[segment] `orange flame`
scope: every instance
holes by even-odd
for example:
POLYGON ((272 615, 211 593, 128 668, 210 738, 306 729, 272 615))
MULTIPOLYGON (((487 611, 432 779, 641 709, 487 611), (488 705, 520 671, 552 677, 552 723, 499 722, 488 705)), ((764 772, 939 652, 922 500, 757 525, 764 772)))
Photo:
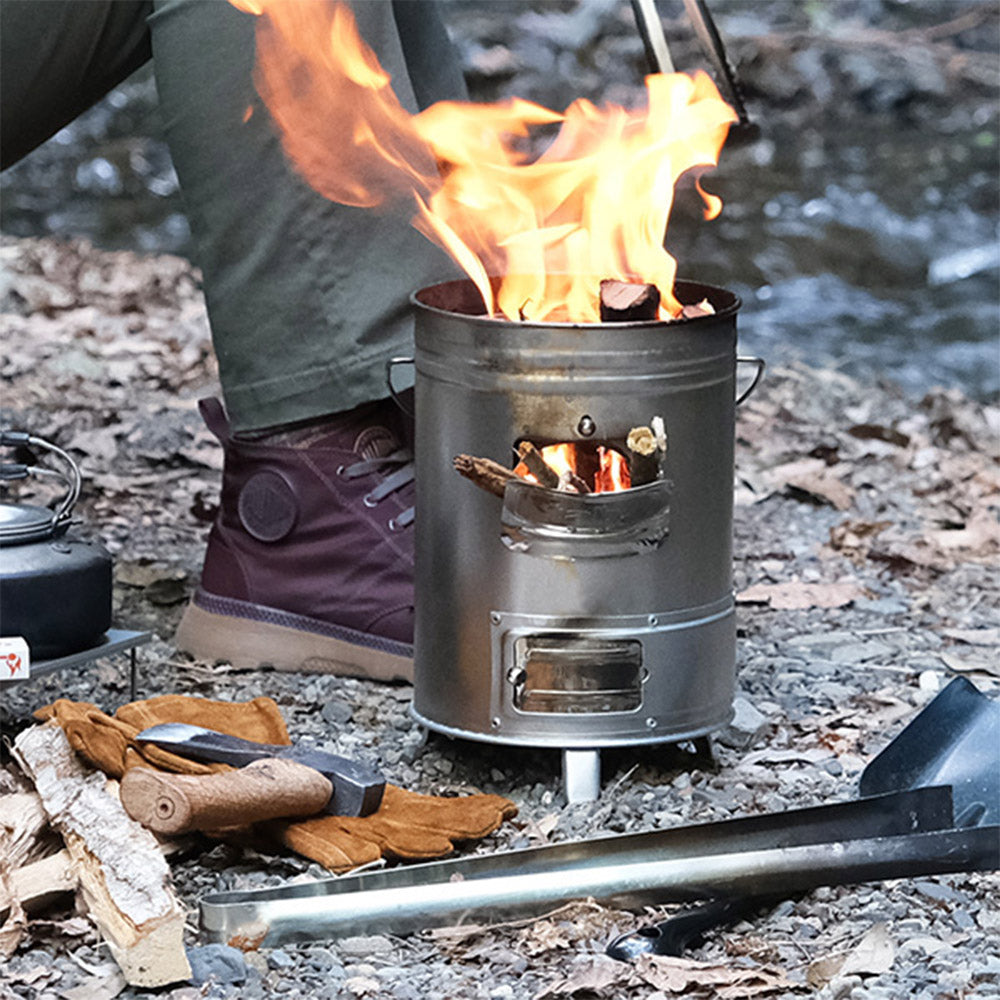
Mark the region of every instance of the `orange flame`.
MULTIPOLYGON (((613 104, 603 108, 578 99, 562 115, 518 98, 492 106, 443 101, 414 116, 404 110, 372 50, 363 42, 347 6, 268 0, 231 0, 235 5, 260 16, 257 27, 257 86, 280 130, 286 152, 309 183, 326 198, 353 206, 374 206, 402 196, 416 200, 415 227, 450 253, 480 289, 488 314, 539 321, 598 322, 600 278, 644 281, 658 285, 666 312, 677 316, 681 307, 672 293, 677 261, 662 247, 677 178, 688 169, 714 167, 734 115, 706 73, 648 76, 646 110, 631 112, 613 104), (535 126, 562 123, 558 135, 542 155, 530 163, 516 146, 535 126), (495 294, 489 276, 500 277, 495 294)), ((699 187, 710 219, 718 214, 722 202, 699 187)))
MULTIPOLYGON (((549 467, 560 476, 569 473, 581 476, 594 493, 617 492, 631 488, 631 476, 625 457, 615 449, 601 445, 596 447, 597 467, 593 469, 593 481, 589 482, 582 468, 580 445, 568 442, 548 445, 540 449, 541 456, 549 467)), ((522 478, 537 483, 537 479, 529 472, 525 463, 519 462, 513 471, 522 478)))

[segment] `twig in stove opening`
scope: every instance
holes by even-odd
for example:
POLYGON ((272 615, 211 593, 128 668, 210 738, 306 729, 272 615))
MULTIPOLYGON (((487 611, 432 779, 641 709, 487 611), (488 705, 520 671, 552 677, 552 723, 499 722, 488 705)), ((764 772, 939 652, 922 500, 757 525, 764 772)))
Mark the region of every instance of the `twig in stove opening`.
POLYGON ((651 284, 605 279, 600 282, 600 318, 602 322, 621 322, 657 320, 659 312, 660 293, 657 287, 651 284))
POLYGON ((453 466, 456 471, 482 489, 502 498, 507 484, 512 481, 524 481, 510 469, 491 459, 462 454, 453 457, 453 466))
POLYGON ((545 460, 539 450, 529 441, 522 441, 518 446, 517 452, 528 471, 537 481, 539 485, 552 489, 559 489, 560 476, 545 460))

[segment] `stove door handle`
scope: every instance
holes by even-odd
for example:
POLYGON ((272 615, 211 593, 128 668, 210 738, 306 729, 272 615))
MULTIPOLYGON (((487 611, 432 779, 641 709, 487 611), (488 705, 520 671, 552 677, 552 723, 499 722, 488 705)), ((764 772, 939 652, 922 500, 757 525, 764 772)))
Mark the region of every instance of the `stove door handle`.
POLYGON ((738 395, 735 401, 735 405, 740 405, 755 391, 763 376, 766 367, 766 363, 762 358, 749 356, 738 356, 736 359, 737 366, 743 364, 749 364, 755 366, 755 371, 751 381, 747 387, 738 395))

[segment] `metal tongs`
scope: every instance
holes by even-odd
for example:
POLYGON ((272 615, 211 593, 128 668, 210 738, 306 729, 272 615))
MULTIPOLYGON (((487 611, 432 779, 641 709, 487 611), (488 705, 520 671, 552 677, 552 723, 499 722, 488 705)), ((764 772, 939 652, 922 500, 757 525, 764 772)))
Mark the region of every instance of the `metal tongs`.
MULTIPOLYGON (((751 125, 735 73, 725 51, 725 47, 708 8, 705 0, 684 0, 685 9, 702 49, 713 67, 718 85, 723 96, 737 114, 740 126, 745 127, 751 125)), ((674 69, 662 24, 654 0, 630 0, 645 50, 649 72, 654 73, 673 73, 674 69)))
MULTIPOLYGON (((253 939, 269 947, 279 942, 371 933, 403 933, 456 922, 474 912, 479 920, 538 913, 569 900, 591 897, 629 906, 712 899, 783 898, 821 886, 954 872, 1000 870, 1000 806, 991 799, 969 813, 968 795, 991 795, 992 783, 887 789, 867 787, 865 798, 841 803, 665 830, 395 868, 270 889, 213 894, 201 900, 202 931, 211 940, 253 939), (956 800, 959 814, 980 817, 978 826, 955 826, 956 800)), ((997 768, 1000 704, 984 697, 964 679, 958 679, 923 712, 931 712, 940 699, 975 706, 977 717, 960 741, 988 747, 983 764, 997 768)), ((878 757, 869 765, 867 785, 910 779, 885 773, 878 757)))
MULTIPOLYGON (((946 789, 952 793, 954 819, 950 826, 953 838, 964 844, 983 843, 985 867, 953 870, 992 870, 1000 867, 1000 710, 1000 702, 986 697, 964 678, 956 678, 896 738, 869 763, 861 775, 859 790, 863 797, 903 789, 946 789)), ((677 956, 711 931, 770 909, 795 893, 779 885, 779 891, 722 898, 613 940, 606 953, 623 961, 643 952, 677 956)), ((901 851, 909 850, 915 842, 911 836, 897 841, 901 851)))

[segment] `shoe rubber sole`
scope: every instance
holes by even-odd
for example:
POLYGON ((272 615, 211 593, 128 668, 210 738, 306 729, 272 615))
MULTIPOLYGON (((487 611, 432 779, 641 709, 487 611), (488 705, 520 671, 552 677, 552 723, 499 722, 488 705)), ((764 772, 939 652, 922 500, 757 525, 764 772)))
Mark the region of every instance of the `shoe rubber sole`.
POLYGON ((186 608, 175 636, 177 650, 210 662, 225 661, 240 669, 250 669, 269 665, 279 670, 363 677, 383 681, 413 681, 412 648, 402 643, 368 636, 354 631, 256 605, 199 592, 186 608))

